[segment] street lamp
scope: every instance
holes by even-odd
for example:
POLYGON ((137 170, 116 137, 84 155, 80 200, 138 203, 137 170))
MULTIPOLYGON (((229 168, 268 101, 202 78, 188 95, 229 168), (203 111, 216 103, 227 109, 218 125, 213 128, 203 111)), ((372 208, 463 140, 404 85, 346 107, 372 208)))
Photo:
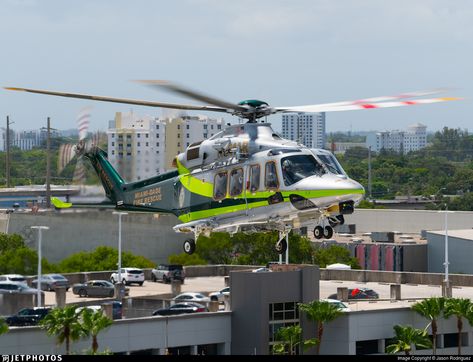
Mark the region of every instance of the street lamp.
MULTIPOLYGON (((450 297, 449 272, 448 244, 448 205, 446 201, 445 203, 445 208, 444 212, 445 216, 444 222, 445 230, 445 241, 444 246, 445 244, 444 259, 444 285, 442 289, 444 290, 443 295, 447 297, 450 297)), ((446 190, 446 188, 442 188, 438 191, 446 190)))
POLYGON ((42 292, 41 287, 41 281, 42 275, 41 264, 42 254, 41 250, 42 234, 42 230, 47 230, 50 228, 47 226, 31 226, 31 229, 37 229, 38 231, 38 252, 37 281, 37 306, 40 307, 42 306, 41 293, 42 292))
POLYGON ((127 215, 129 214, 125 212, 115 211, 113 213, 114 215, 118 215, 119 224, 118 225, 118 282, 120 283, 122 282, 121 275, 121 225, 122 221, 121 220, 123 215, 127 215))

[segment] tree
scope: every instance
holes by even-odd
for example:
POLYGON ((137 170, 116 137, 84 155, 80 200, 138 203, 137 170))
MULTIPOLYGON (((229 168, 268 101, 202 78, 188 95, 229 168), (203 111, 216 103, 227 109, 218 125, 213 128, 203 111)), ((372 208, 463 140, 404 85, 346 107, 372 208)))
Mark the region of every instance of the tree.
POLYGON ((311 302, 306 304, 299 303, 299 308, 302 312, 306 313, 309 320, 316 322, 317 326, 317 338, 318 342, 316 352, 318 355, 320 352, 320 347, 322 340, 324 329, 324 324, 334 320, 343 314, 338 308, 338 307, 328 302, 324 301, 315 300, 311 302))
POLYGON ((84 334, 79 319, 79 312, 76 312, 76 306, 72 305, 69 305, 63 308, 55 308, 48 313, 45 318, 41 320, 39 324, 41 328, 45 329, 48 335, 56 335, 57 343, 62 344, 65 340, 66 346, 66 354, 70 355, 70 342, 77 340, 84 334))
POLYGON ((316 250, 314 254, 314 262, 321 267, 324 268, 328 265, 336 263, 341 263, 349 265, 354 269, 359 269, 361 268, 358 262, 358 260, 350 255, 350 251, 346 248, 342 246, 338 245, 331 245, 329 248, 321 247, 316 250))
POLYGON ((411 346, 414 345, 417 347, 425 348, 429 348, 432 346, 432 342, 429 337, 426 330, 422 330, 414 328, 411 326, 407 326, 395 325, 394 327, 396 343, 387 346, 386 351, 391 354, 394 354, 399 352, 403 352, 407 355, 409 355, 411 350, 411 346))
POLYGON ((286 354, 286 347, 287 347, 289 355, 296 355, 297 349, 299 345, 303 344, 305 348, 309 348, 316 345, 318 342, 317 338, 310 339, 306 341, 302 341, 302 328, 298 325, 289 326, 280 328, 277 332, 275 338, 282 342, 279 342, 273 345, 273 354, 286 354))
POLYGON ((111 319, 104 315, 101 310, 93 311, 87 308, 83 308, 81 312, 82 321, 81 326, 83 332, 83 336, 92 336, 92 354, 96 354, 98 349, 98 344, 97 337, 100 332, 105 329, 109 327, 113 322, 111 319))
POLYGON ((8 324, 6 323, 4 319, 0 318, 0 335, 1 335, 8 332, 9 328, 8 324))
POLYGON ((472 325, 471 320, 473 323, 473 310, 472 312, 473 305, 470 299, 462 298, 452 298, 446 300, 445 305, 445 310, 444 314, 446 318, 448 318, 453 315, 457 317, 458 341, 458 355, 461 355, 461 334, 463 327, 463 318, 467 318, 472 325))
POLYGON ((432 331, 432 344, 433 354, 436 355, 436 339, 438 328, 437 323, 437 319, 443 314, 445 305, 445 298, 439 297, 432 297, 421 301, 416 303, 412 307, 412 309, 424 317, 430 320, 430 323, 432 331))

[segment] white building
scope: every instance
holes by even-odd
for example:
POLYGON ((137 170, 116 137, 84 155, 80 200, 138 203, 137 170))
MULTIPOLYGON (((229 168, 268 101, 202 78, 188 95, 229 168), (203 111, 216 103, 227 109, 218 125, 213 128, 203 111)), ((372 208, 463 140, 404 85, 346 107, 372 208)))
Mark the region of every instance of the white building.
POLYGON ((324 148, 326 139, 325 130, 325 113, 290 113, 282 115, 282 134, 284 138, 299 142, 310 148, 324 148))
POLYGON ((419 123, 408 126, 407 131, 392 130, 394 131, 386 131, 369 134, 366 140, 367 147, 371 147, 372 150, 378 152, 383 149, 388 150, 392 150, 396 152, 406 154, 412 151, 416 151, 427 146, 427 137, 426 126, 420 123, 419 123))
POLYGON ((123 114, 118 112, 114 120, 110 121, 107 133, 108 139, 108 157, 110 161, 124 179, 128 181, 136 181, 154 176, 171 168, 172 161, 177 154, 184 151, 191 144, 213 136, 223 128, 223 120, 199 116, 183 116, 160 119, 149 116, 139 116, 132 113, 123 114))

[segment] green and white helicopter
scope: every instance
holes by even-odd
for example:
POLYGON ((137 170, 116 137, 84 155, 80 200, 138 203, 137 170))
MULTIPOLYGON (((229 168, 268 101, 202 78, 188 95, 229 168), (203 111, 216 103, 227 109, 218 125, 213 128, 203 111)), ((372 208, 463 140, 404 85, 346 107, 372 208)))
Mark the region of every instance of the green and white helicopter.
POLYGON ((164 89, 208 104, 201 106, 117 98, 23 88, 9 87, 5 89, 58 96, 175 109, 223 112, 247 119, 247 123, 232 125, 208 139, 192 144, 174 159, 175 169, 148 179, 126 183, 108 161, 106 152, 82 137, 75 148, 75 153, 90 160, 104 187, 107 200, 98 204, 70 204, 57 199, 52 200, 56 208, 81 207, 112 208, 125 211, 164 213, 174 214, 182 222, 173 227, 176 232, 194 234, 194 238, 185 241, 183 247, 185 253, 192 254, 196 247, 195 241, 201 233, 207 235, 212 231, 237 232, 263 232, 277 230, 280 236, 274 249, 281 254, 287 249, 286 237, 292 229, 317 222, 314 232, 316 238, 330 238, 333 234, 333 227, 344 222, 344 215, 353 213, 355 205, 363 198, 364 188, 357 182, 349 178, 333 155, 326 150, 309 148, 296 142, 284 139, 272 130, 270 123, 258 123, 257 119, 277 113, 325 112, 394 107, 450 101, 458 98, 436 98, 406 99, 435 94, 441 90, 428 91, 342 102, 303 106, 271 107, 268 103, 257 100, 245 100, 237 104, 221 100, 166 81, 140 81, 147 85, 164 89))

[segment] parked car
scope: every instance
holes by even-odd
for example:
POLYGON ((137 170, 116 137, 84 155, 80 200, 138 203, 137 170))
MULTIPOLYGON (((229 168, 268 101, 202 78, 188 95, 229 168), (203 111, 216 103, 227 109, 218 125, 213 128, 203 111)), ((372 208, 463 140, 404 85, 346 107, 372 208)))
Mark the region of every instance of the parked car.
POLYGON ((21 282, 25 284, 27 284, 27 280, 25 276, 18 274, 6 274, 4 275, 0 275, 0 282, 7 281, 17 282, 21 282))
POLYGON ((112 306, 112 311, 113 319, 121 319, 122 317, 122 303, 118 301, 109 301, 111 302, 106 302, 101 305, 106 305, 111 304, 112 306))
POLYGON ((171 303, 186 302, 192 302, 205 303, 210 302, 210 297, 206 296, 201 293, 193 292, 186 292, 180 294, 173 298, 171 303))
MULTIPOLYGON (((40 285, 41 290, 53 291, 58 287, 66 287, 66 291, 69 290, 70 286, 68 279, 63 276, 64 275, 58 274, 45 274, 41 276, 41 280, 40 285)), ((38 280, 34 279, 32 282, 32 287, 36 288, 38 284, 38 280)))
MULTIPOLYGON (((379 298, 379 294, 373 290, 368 288, 349 288, 348 291, 348 299, 377 299, 379 298)), ((336 293, 329 296, 328 299, 337 299, 337 295, 336 293)))
POLYGON ((173 305, 167 308, 163 308, 156 310, 151 314, 154 316, 158 316, 177 315, 184 314, 202 312, 208 312, 208 309, 204 306, 200 304, 192 302, 182 302, 173 305))
POLYGON ((272 272, 272 270, 267 267, 262 267, 258 268, 251 271, 257 273, 264 272, 272 272))
POLYGON ((219 291, 208 294, 211 301, 216 301, 223 302, 224 300, 224 296, 226 295, 230 295, 230 287, 227 287, 222 289, 219 291))
POLYGON ((80 313, 82 310, 87 309, 95 313, 95 312, 99 311, 103 311, 101 305, 85 305, 87 306, 78 307, 75 309, 76 313, 80 313))
POLYGON ((113 297, 114 295, 115 289, 114 285, 110 282, 106 280, 92 280, 85 283, 78 283, 73 285, 72 290, 73 293, 78 295, 81 297, 113 297))
POLYGON ((336 306, 340 311, 345 312, 351 311, 349 307, 346 304, 339 300, 335 299, 322 299, 322 301, 325 301, 336 306))
MULTIPOLYGON (((37 288, 32 288, 28 287, 25 283, 19 282, 3 281, 5 282, 0 282, 0 293, 11 293, 32 294, 37 294, 38 292, 37 288)), ((44 296, 44 292, 42 292, 43 297, 44 296)))
POLYGON ((174 264, 161 264, 156 268, 152 269, 151 274, 151 278, 153 282, 160 281, 167 283, 171 282, 173 280, 178 280, 184 283, 185 277, 185 273, 182 265, 174 264))
POLYGON ((19 310, 17 314, 10 316, 5 319, 6 323, 10 326, 28 326, 37 325, 40 320, 41 320, 50 312, 51 308, 47 307, 35 307, 33 308, 24 308, 19 310))
MULTIPOLYGON (((136 283, 142 286, 144 282, 144 271, 141 269, 129 267, 125 268, 123 268, 119 271, 121 271, 121 282, 125 284, 126 285, 128 285, 132 283, 136 283)), ((114 284, 118 282, 119 282, 119 278, 118 271, 111 274, 110 281, 114 284)))

